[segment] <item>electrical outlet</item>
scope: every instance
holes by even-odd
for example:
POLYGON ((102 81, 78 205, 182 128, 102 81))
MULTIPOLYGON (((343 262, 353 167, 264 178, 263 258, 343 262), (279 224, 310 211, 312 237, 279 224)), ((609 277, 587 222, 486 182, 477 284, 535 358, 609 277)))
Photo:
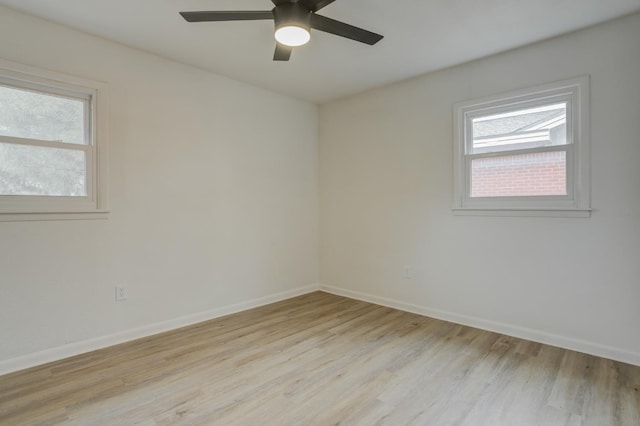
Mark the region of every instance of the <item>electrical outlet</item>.
POLYGON ((118 301, 126 301, 128 296, 127 287, 123 286, 116 286, 115 289, 115 300, 118 301))
POLYGON ((412 277, 412 270, 410 266, 405 266, 403 269, 403 278, 406 279, 411 279, 412 277))

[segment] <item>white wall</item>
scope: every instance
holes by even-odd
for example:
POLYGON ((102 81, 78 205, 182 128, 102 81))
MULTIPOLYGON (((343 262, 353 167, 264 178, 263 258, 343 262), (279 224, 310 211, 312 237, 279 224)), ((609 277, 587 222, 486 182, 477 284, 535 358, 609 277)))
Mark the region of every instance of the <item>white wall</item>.
POLYGON ((317 106, 195 69, 0 7, 0 58, 108 83, 110 91, 110 218, 104 221, 0 222, 0 371, 6 371, 126 338, 218 313, 230 306, 239 308, 304 291, 317 282, 317 106), (129 301, 121 303, 114 302, 114 285, 123 283, 129 286, 129 301))
MULTIPOLYGON (((640 364, 640 83, 640 15, 635 15, 596 27, 326 104, 320 110, 320 281, 332 291, 521 336, 640 364), (592 218, 454 217, 451 212, 452 198, 452 105, 457 102, 577 76, 591 74, 592 202, 592 218), (413 279, 402 279, 404 265, 413 267, 413 279)), ((430 41, 425 41, 424 50, 415 54, 428 55, 430 41)))
MULTIPOLYGON (((611 23, 327 104, 320 108, 321 281, 333 291, 634 362, 640 365, 640 338, 638 334, 640 289, 640 98, 640 14, 611 23), (452 152, 451 105, 458 101, 590 73, 592 80, 593 217, 589 219, 457 217, 451 216, 452 152), (412 266, 413 278, 402 279, 404 265, 412 266)), ((6 371, 208 316, 303 291, 317 281, 317 109, 313 105, 207 73, 0 7, 0 58, 108 83, 110 88, 110 218, 104 221, 0 222, 0 371, 6 371), (129 285, 129 301, 114 303, 114 284, 129 285)))

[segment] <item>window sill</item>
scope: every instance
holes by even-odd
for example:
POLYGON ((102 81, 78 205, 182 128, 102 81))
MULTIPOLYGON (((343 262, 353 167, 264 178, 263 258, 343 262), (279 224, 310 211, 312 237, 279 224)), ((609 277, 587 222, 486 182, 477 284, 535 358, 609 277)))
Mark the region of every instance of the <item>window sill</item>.
POLYGON ((107 219, 110 211, 102 210, 101 211, 79 212, 34 213, 0 213, 0 222, 14 222, 37 221, 56 221, 79 220, 103 220, 107 219))
POLYGON ((452 211, 454 216, 486 216, 509 217, 549 217, 572 218, 589 218, 591 215, 591 209, 484 209, 462 208, 453 208, 452 211))

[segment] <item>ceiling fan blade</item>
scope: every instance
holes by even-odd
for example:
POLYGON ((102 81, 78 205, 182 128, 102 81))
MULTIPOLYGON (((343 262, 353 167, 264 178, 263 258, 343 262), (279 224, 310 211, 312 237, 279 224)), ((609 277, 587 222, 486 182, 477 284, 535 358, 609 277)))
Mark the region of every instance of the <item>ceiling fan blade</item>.
POLYGON ((311 10, 311 11, 316 12, 334 2, 336 0, 300 0, 298 1, 307 7, 311 10))
POLYGON ((343 37, 371 45, 375 44, 383 38, 383 36, 360 28, 313 13, 311 16, 311 28, 343 37))
POLYGON ((292 47, 287 46, 280 43, 276 43, 276 46, 273 59, 275 61, 288 61, 290 58, 292 51, 292 47))
POLYGON ((291 1, 293 0, 272 0, 272 3, 276 6, 282 5, 283 4, 292 3, 299 0, 291 1))
POLYGON ((184 19, 189 22, 200 22, 223 21, 259 20, 273 19, 274 17, 272 11, 196 11, 192 12, 179 12, 184 19))

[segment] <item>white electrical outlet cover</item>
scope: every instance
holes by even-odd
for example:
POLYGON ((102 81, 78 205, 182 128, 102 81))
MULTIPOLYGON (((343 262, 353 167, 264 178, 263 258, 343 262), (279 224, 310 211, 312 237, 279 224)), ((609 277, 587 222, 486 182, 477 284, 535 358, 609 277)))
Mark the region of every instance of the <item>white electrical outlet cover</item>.
POLYGON ((118 301, 123 301, 127 299, 127 288, 124 286, 116 286, 115 291, 115 300, 118 301))

